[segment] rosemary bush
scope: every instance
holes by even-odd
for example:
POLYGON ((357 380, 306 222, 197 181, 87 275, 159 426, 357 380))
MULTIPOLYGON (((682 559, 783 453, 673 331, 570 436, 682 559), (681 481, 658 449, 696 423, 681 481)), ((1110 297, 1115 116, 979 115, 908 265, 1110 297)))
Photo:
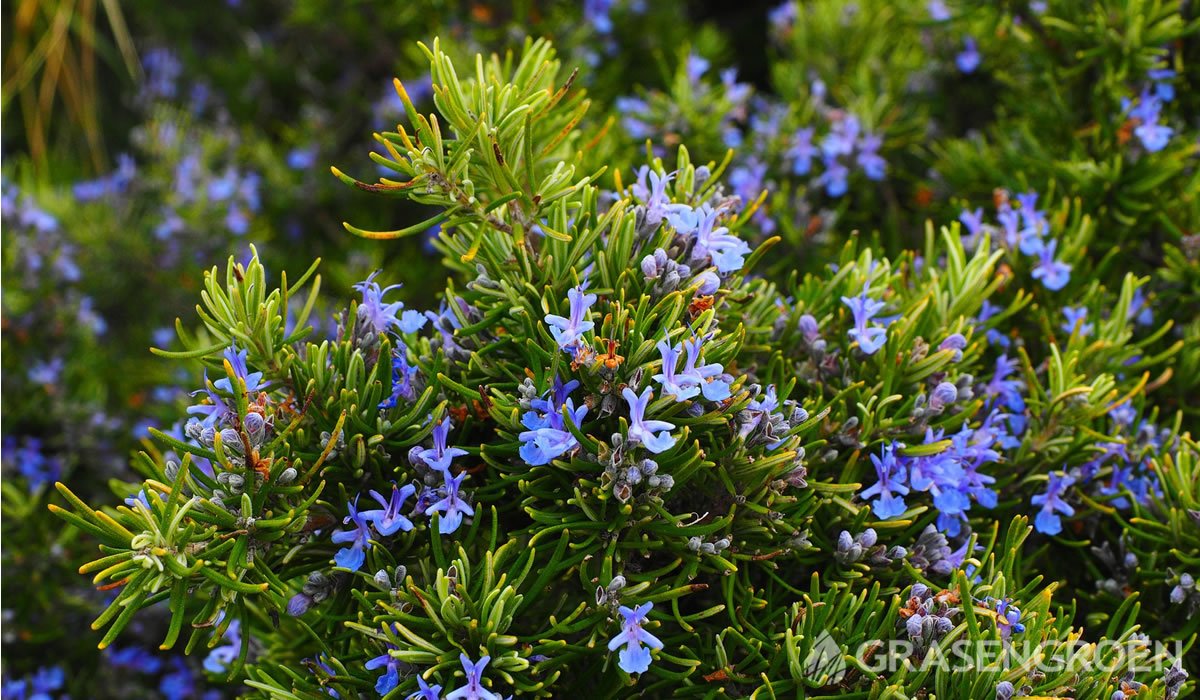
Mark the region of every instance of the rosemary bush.
MULTIPOLYGON (((664 62, 668 79, 624 92, 603 63, 630 23, 674 17, 677 10, 590 2, 595 58, 568 64, 545 38, 474 58, 440 40, 417 44, 429 81, 394 81, 403 123, 374 134, 375 148, 330 169, 345 193, 313 196, 346 205, 346 233, 385 248, 428 236, 434 256, 403 255, 330 286, 321 260, 282 272, 306 252, 253 248, 204 273, 194 308, 153 351, 189 377, 190 405, 155 423, 130 464, 138 477, 111 479, 108 490, 57 482, 48 510, 71 527, 56 536, 99 546, 78 568, 104 595, 89 641, 118 650, 145 617, 157 618, 160 647, 200 659, 209 680, 245 697, 443 698, 559 697, 1176 698, 1191 694, 1200 617, 1200 456, 1193 436, 1200 305, 1197 181, 1194 8, 1130 0, 1082 8, 1038 2, 986 7, 818 0, 770 12, 771 74, 755 87, 714 63, 733 44, 710 27, 664 62)), ((5 483, 5 535, 33 539, 54 467, 27 441, 5 445, 31 492, 5 483)), ((251 137, 243 153, 213 166, 217 194, 240 162, 258 163, 274 189, 316 190, 319 154, 292 151, 287 170, 251 137)), ((141 186, 184 216, 211 216, 211 208, 172 200, 165 175, 117 172, 75 199, 141 186)), ((17 231, 51 231, 53 218, 14 190, 4 203, 17 231)), ((45 671, 4 685, 17 698, 71 685, 45 671)), ((50 246, 43 264, 70 278, 66 247, 50 246)), ((264 206, 261 220, 290 216, 285 194, 264 206)), ((163 663, 149 651, 127 650, 119 664, 163 663)), ((35 248, 5 243, 5 263, 35 248)), ((87 344, 105 331, 68 325, 87 344)))

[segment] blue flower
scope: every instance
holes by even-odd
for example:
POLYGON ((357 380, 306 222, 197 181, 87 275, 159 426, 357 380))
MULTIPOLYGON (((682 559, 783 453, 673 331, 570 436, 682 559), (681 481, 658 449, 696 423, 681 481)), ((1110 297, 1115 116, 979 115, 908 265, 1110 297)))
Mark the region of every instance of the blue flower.
POLYGON ((385 667, 384 673, 378 677, 375 687, 376 692, 382 697, 392 691, 399 685, 400 677, 400 660, 391 655, 390 651, 399 648, 391 643, 386 643, 384 653, 366 661, 364 665, 367 671, 372 671, 385 667))
POLYGON ((1039 252, 1039 262, 1032 272, 1032 278, 1040 280, 1045 287, 1053 291, 1061 290, 1070 280, 1071 265, 1054 260, 1054 256, 1057 245, 1057 240, 1049 240, 1039 252))
POLYGON ((1151 152, 1156 152, 1164 148, 1173 134, 1173 128, 1157 123, 1161 115, 1162 100, 1150 93, 1149 88, 1145 88, 1131 110, 1129 106, 1129 102, 1125 100, 1125 109, 1129 110, 1129 115, 1139 123, 1133 131, 1147 150, 1151 152))
POLYGON ((1075 513, 1074 509, 1062 499, 1064 492, 1075 483, 1075 478, 1064 472, 1050 473, 1046 492, 1032 497, 1031 501, 1032 505, 1040 506, 1040 510, 1035 519, 1035 527, 1038 532, 1049 535, 1058 535, 1062 529, 1062 524, 1059 514, 1071 516, 1075 513))
POLYGON ((857 297, 841 297, 842 302, 851 308, 854 320, 854 327, 848 332, 851 339, 858 342, 860 350, 867 355, 871 355, 878 351, 886 342, 888 336, 884 327, 867 325, 884 306, 884 302, 871 299, 868 295, 868 285, 864 284, 863 292, 857 297))
POLYGON ((413 527, 412 522, 401 513, 405 500, 416 493, 416 487, 410 484, 399 487, 393 482, 393 487, 389 498, 385 498, 382 494, 374 490, 369 490, 369 495, 379 503, 384 508, 368 511, 362 514, 364 518, 373 524, 377 532, 382 536, 389 536, 398 531, 410 531, 413 527))
POLYGON ((660 175, 657 171, 651 170, 649 166, 643 165, 638 169, 636 182, 632 187, 632 194, 645 205, 645 221, 648 226, 655 228, 661 223, 666 214, 670 200, 666 193, 667 184, 674 177, 674 173, 660 175))
POLYGON ((792 161, 792 171, 794 175, 800 176, 808 174, 811 170, 813 157, 819 152, 812 142, 814 131, 813 127, 798 129, 792 137, 790 146, 784 156, 792 161))
POLYGON ((984 389, 984 393, 990 398, 997 398, 1003 406, 1012 411, 1021 412, 1025 411, 1025 404, 1022 392, 1024 388, 1024 382, 1019 379, 1007 379, 1017 368, 1017 362, 1008 358, 1007 354, 1002 354, 996 360, 992 377, 984 389))
POLYGON ((560 349, 572 349, 577 347, 581 344, 583 334, 591 331, 594 327, 594 322, 588 320, 590 307, 597 299, 596 295, 586 293, 582 287, 575 287, 567 291, 570 309, 570 317, 566 318, 555 314, 546 314, 545 320, 560 349))
POLYGON ((240 620, 232 620, 223 635, 223 640, 226 644, 213 648, 206 657, 202 666, 209 672, 217 674, 225 673, 229 667, 241 652, 242 639, 240 631, 240 620))
POLYGON ((721 212, 703 204, 698 210, 677 209, 675 216, 671 218, 671 222, 681 234, 692 235, 693 239, 691 258, 692 262, 703 262, 711 260, 719 272, 726 273, 740 270, 744 263, 744 256, 752 252, 746 242, 729 233, 727 228, 716 224, 721 212))
POLYGON ((824 186, 827 194, 831 197, 837 198, 842 196, 847 192, 849 169, 834 156, 826 153, 823 159, 824 171, 815 181, 815 186, 824 186))
POLYGON ((219 424, 229 423, 236 414, 234 410, 216 390, 213 384, 209 381, 205 371, 205 388, 192 392, 190 395, 205 394, 205 399, 199 404, 187 408, 187 413, 203 417, 200 423, 205 427, 213 427, 219 424))
POLYGON ((948 20, 953 16, 943 0, 929 0, 927 3, 927 9, 932 20, 936 22, 943 22, 948 20))
POLYGON ((461 525, 464 515, 474 515, 475 511, 472 505, 460 497, 460 488, 463 481, 468 475, 464 472, 453 478, 449 476, 448 472, 443 472, 445 483, 445 494, 442 499, 425 508, 426 514, 442 513, 439 522, 439 534, 451 534, 461 525))
POLYGON ((445 696, 445 700, 501 700, 501 696, 486 689, 482 684, 482 675, 484 669, 490 661, 490 657, 485 655, 477 662, 473 662, 464 654, 460 654, 460 660, 464 669, 466 685, 456 689, 445 696))
POLYGON ((357 508, 357 496, 354 501, 347 504, 349 514, 343 519, 343 523, 352 526, 349 530, 340 531, 332 533, 332 541, 341 544, 349 543, 349 546, 338 551, 334 557, 336 565, 354 571, 360 570, 365 558, 364 549, 371 549, 369 522, 365 513, 360 513, 357 508))
POLYGON ((660 384, 665 395, 672 395, 678 403, 700 394, 700 388, 696 383, 694 377, 686 374, 676 375, 676 368, 681 355, 681 347, 677 345, 672 346, 668 341, 663 340, 656 343, 662 357, 662 372, 654 375, 652 379, 660 384))
POLYGON ((295 170, 306 170, 312 168, 316 161, 317 151, 315 145, 303 148, 294 148, 288 154, 286 160, 288 167, 295 170))
POLYGON ((407 700, 440 700, 442 687, 439 683, 432 686, 428 685, 423 677, 419 674, 416 676, 419 688, 417 692, 409 695, 407 700))
POLYGON ((978 51, 975 40, 968 35, 964 40, 964 47, 962 51, 956 55, 955 61, 958 68, 963 74, 972 74, 979 66, 981 61, 981 57, 978 51))
MULTIPOLYGON (((390 396, 379 403, 377 408, 384 410, 396 407, 400 398, 410 402, 416 400, 416 389, 413 382, 419 375, 419 368, 408 363, 406 346, 398 340, 396 346, 393 350, 392 367, 392 387, 390 396)), ((406 315, 410 311, 405 311, 406 315)))
POLYGON ((61 463, 57 457, 48 457, 43 453, 41 440, 34 437, 24 437, 19 448, 14 436, 5 436, 3 443, 4 462, 16 469, 26 480, 31 494, 45 485, 58 480, 61 474, 61 463))
POLYGON ((682 376, 688 378, 700 387, 705 399, 716 402, 725 400, 731 396, 730 383, 724 376, 724 370, 722 365, 718 363, 702 364, 697 367, 702 341, 698 336, 683 342, 687 357, 682 376))
POLYGON ((650 666, 652 659, 649 647, 658 650, 663 648, 663 643, 652 634, 644 630, 642 626, 647 620, 647 615, 653 607, 653 602, 647 602, 633 609, 620 605, 619 612, 622 617, 622 631, 608 642, 608 650, 614 651, 621 647, 625 647, 618 653, 618 666, 627 673, 644 673, 650 666))
MULTIPOLYGON (((247 362, 247 350, 238 350, 235 344, 225 350, 223 354, 224 359, 229 363, 235 377, 239 379, 241 383, 245 385, 245 390, 252 393, 263 387, 262 379, 264 372, 249 373, 247 362)), ((228 377, 224 377, 213 383, 216 387, 227 393, 235 393, 228 377)))
POLYGON ((383 299, 390 291, 401 288, 401 284, 392 285, 382 289, 373 279, 381 272, 378 270, 370 274, 367 279, 354 285, 354 289, 362 293, 363 298, 358 308, 358 317, 374 331, 381 334, 397 329, 401 332, 410 333, 418 331, 426 322, 426 316, 411 310, 401 314, 405 303, 398 301, 386 304, 383 299))
POLYGON ((550 399, 534 399, 531 403, 533 410, 526 412, 522 418, 522 423, 528 430, 522 432, 518 438, 524 442, 519 451, 522 458, 532 466, 544 465, 578 447, 578 442, 566 425, 561 412, 564 407, 576 426, 580 426, 589 409, 585 404, 577 409, 568 395, 580 383, 574 380, 564 385, 556 376, 550 399))
POLYGON ((977 246, 984 229, 983 216, 983 211, 981 207, 974 210, 962 210, 958 219, 967 232, 962 236, 964 249, 971 250, 977 246))
POLYGON ((434 447, 424 449, 412 454, 430 468, 447 474, 452 462, 455 457, 467 455, 465 450, 455 447, 447 447, 447 436, 453 425, 448 417, 436 424, 432 432, 434 447))
POLYGON ((651 452, 657 454, 664 452, 675 444, 675 438, 670 435, 669 431, 675 428, 674 424, 659 420, 645 420, 644 414, 652 395, 651 387, 646 387, 639 396, 629 387, 624 387, 622 395, 628 403, 630 412, 630 425, 628 431, 628 439, 633 442, 639 442, 651 452))
POLYGON ((698 54, 690 53, 686 61, 685 70, 689 82, 693 84, 697 83, 710 66, 710 62, 698 54))
POLYGON ((882 144, 882 137, 872 134, 864 134, 858 145, 859 150, 856 156, 856 162, 863 170, 867 178, 876 181, 884 180, 886 172, 886 161, 877 153, 882 144))
POLYGON ((1088 309, 1085 307, 1073 307, 1067 306, 1062 309, 1066 321, 1059 327, 1065 332, 1072 335, 1077 332, 1082 337, 1086 337, 1092 334, 1094 328, 1093 324, 1087 323, 1088 309))
POLYGON ((821 149, 828 162, 835 159, 839 156, 848 156, 852 153, 861 129, 860 123, 856 115, 848 115, 843 118, 834 122, 832 129, 822 140, 821 149))
POLYGON ((146 674, 157 674, 162 666, 162 660, 144 647, 134 646, 119 648, 114 646, 104 650, 110 665, 116 668, 123 668, 146 674))
POLYGON ((1020 622, 1021 612, 1018 608, 1012 605, 1010 599, 997 600, 993 601, 989 598, 989 602, 993 603, 996 614, 996 622, 1002 638, 1006 640, 1014 633, 1021 633, 1025 632, 1025 626, 1020 622))
POLYGON ((1140 287, 1134 291, 1127 313, 1127 319, 1136 319, 1137 324, 1142 325, 1152 325, 1154 322, 1154 315, 1144 291, 1140 287))
POLYGON ((1162 69, 1153 69, 1147 72, 1147 77, 1154 83, 1155 97, 1165 103, 1173 100, 1175 96, 1175 89, 1173 85, 1170 81, 1176 77, 1176 73, 1173 69, 1164 68, 1162 69))
POLYGON ((899 517, 908 509, 902 497, 910 492, 905 482, 907 478, 904 466, 896 457, 894 444, 885 444, 882 449, 882 456, 870 455, 878 478, 877 482, 860 493, 859 497, 865 501, 873 497, 878 497, 871 506, 875 516, 883 520, 899 517))
POLYGON ((159 692, 168 700, 183 700, 187 698, 193 698, 198 695, 197 676, 182 657, 174 656, 171 660, 171 666, 170 671, 161 677, 158 687, 159 692))
POLYGON ((615 4, 615 0, 584 0, 583 7, 583 15, 586 23, 591 25, 598 34, 611 34, 614 28, 610 13, 615 4))

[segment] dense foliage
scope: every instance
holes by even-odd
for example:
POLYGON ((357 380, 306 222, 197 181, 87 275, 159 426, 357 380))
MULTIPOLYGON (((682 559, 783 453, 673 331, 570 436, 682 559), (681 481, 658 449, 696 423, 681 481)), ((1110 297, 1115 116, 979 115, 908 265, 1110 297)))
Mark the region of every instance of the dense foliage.
MULTIPOLYGON (((1109 0, 1100 3, 790 2, 735 21, 667 3, 613 2, 505 6, 416 3, 397 11, 312 0, 284 8, 231 5, 201 28, 193 15, 125 7, 145 39, 137 97, 98 112, 132 127, 115 168, 86 175, 77 134, 52 132, 7 130, 4 196, 4 566, 4 697, 552 697, 1177 698, 1193 693, 1200 604, 1200 452, 1194 439, 1200 386, 1200 111, 1196 8, 1178 3, 1109 0), (191 30, 198 40, 168 50, 166 39, 191 30)), ((20 92, 14 103, 28 126, 33 103, 20 92)))

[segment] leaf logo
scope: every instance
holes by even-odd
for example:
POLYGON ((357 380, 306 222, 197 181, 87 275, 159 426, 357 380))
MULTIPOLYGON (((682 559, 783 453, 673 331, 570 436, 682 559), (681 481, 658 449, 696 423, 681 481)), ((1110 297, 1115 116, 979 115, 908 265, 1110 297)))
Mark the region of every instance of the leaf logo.
POLYGON ((844 657, 844 653, 841 647, 827 630, 823 630, 802 663, 806 677, 822 685, 827 685, 840 682, 845 676, 848 670, 844 657))

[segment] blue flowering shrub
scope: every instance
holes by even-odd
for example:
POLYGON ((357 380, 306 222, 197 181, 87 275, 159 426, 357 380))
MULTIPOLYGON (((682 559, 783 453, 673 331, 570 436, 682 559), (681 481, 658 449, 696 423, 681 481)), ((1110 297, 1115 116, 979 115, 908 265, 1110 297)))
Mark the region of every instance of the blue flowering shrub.
MULTIPOLYGON (((685 695, 948 697, 1178 697, 1190 687, 1183 659, 1195 636, 1197 530, 1197 448, 1181 422, 1150 401, 1150 378, 1164 384, 1182 343, 1148 354, 1166 333, 1146 307, 1146 280, 1128 272, 1110 288, 1088 272, 1095 225, 1074 202, 1043 211, 1033 195, 1000 200, 993 215, 928 225, 919 247, 887 255, 850 238, 810 272, 759 276, 783 241, 756 223, 763 199, 742 197, 728 159, 697 164, 683 144, 630 170, 591 168, 586 99, 545 41, 528 41, 520 54, 455 64, 435 40, 428 48, 435 112, 420 112, 397 80, 408 123, 380 134, 382 179, 332 173, 354 189, 431 206, 429 218, 387 232, 344 226, 361 238, 393 239, 441 226, 435 243, 448 281, 435 310, 420 312, 395 298, 403 266, 367 275, 327 331, 310 325, 321 282, 318 265, 270 280, 258 256, 206 272, 197 322, 178 324, 178 348, 159 355, 204 361, 181 431, 149 430, 155 439, 133 461, 143 480, 113 486, 126 503, 89 505, 62 482, 52 512, 100 543, 100 555, 79 570, 116 594, 92 624, 107 647, 147 608, 167 610, 161 644, 203 657, 205 670, 253 695, 277 697, 446 697, 685 695), (970 643, 990 652, 987 663, 953 663, 970 643), (1073 290, 1067 311, 1050 301, 1064 288, 1073 290)), ((814 142, 826 174, 854 161, 868 182, 887 175, 877 138, 846 118, 814 142)))
MULTIPOLYGON (((767 65, 755 71, 742 28, 669 3, 593 2, 535 10, 471 5, 472 20, 424 44, 400 41, 401 30, 439 32, 437 8, 409 7, 386 19, 388 46, 367 26, 374 10, 307 1, 278 25, 265 8, 238 8, 280 40, 230 60, 255 62, 262 103, 237 92, 233 69, 200 79, 203 49, 147 52, 131 152, 111 171, 62 189, 43 186, 24 168, 4 169, 5 567, 21 573, 6 584, 4 698, 110 697, 447 698, 567 697, 1180 698, 1194 694, 1200 606, 1200 457, 1195 439, 1200 290, 1195 7, 1146 2, 979 4, 811 1, 759 14, 767 65), (391 95, 378 94, 370 60, 347 68, 335 99, 294 104, 330 67, 312 37, 400 53, 391 95), (560 40, 524 39, 523 22, 560 40)), ((182 14, 145 19, 169 34, 182 14)))

